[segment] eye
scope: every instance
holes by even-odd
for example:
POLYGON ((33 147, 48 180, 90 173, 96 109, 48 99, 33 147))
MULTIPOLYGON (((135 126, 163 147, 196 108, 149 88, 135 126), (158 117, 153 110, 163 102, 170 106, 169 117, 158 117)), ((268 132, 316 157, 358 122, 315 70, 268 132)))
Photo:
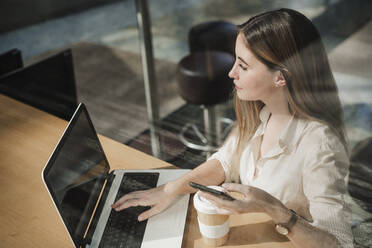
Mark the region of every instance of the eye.
POLYGON ((247 70, 247 67, 243 66, 242 64, 238 64, 241 69, 245 71, 247 70))

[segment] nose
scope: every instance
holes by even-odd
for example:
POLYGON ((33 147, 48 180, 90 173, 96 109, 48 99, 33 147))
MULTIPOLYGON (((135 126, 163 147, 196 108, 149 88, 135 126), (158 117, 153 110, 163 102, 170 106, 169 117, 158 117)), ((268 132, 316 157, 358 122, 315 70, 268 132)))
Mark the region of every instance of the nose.
POLYGON ((229 73, 228 74, 229 77, 233 79, 237 79, 236 68, 236 64, 235 62, 229 73))

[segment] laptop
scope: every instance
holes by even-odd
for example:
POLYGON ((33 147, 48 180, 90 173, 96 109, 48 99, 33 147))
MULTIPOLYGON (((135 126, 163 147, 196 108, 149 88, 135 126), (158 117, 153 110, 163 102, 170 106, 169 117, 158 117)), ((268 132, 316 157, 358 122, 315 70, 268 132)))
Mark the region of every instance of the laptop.
POLYGON ((137 215, 150 207, 133 207, 117 212, 111 208, 112 204, 124 194, 134 191, 152 188, 182 176, 190 170, 183 169, 126 170, 111 170, 85 105, 80 103, 56 147, 48 161, 42 173, 42 178, 75 247, 129 247, 134 248, 181 247, 185 224, 189 199, 189 195, 180 196, 167 210, 145 221, 137 222, 137 215))

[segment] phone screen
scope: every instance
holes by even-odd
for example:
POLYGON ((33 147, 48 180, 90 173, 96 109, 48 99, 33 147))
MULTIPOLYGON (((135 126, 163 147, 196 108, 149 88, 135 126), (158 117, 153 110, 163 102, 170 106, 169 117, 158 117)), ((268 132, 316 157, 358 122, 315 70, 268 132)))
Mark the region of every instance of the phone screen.
POLYGON ((236 199, 227 194, 221 191, 216 190, 200 184, 198 184, 194 182, 190 182, 189 185, 192 187, 208 193, 210 193, 214 195, 223 199, 231 201, 235 200, 236 199))

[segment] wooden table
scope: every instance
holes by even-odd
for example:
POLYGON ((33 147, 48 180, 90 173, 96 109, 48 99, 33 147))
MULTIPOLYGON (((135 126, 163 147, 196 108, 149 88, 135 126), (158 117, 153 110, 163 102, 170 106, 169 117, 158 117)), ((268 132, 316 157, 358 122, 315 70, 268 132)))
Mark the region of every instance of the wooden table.
MULTIPOLYGON (((65 121, 0 94, 0 222, 0 233, 1 247, 73 247, 71 242, 41 179, 41 173, 43 168, 67 125, 65 121)), ((231 217, 231 232, 227 247, 292 247, 289 241, 275 232, 270 218, 261 214, 248 214, 231 217)), ((166 168, 172 165, 103 136, 99 136, 111 167, 111 169, 137 169, 166 168)), ((198 227, 195 211, 191 201, 186 226, 183 247, 203 247, 198 227)))

